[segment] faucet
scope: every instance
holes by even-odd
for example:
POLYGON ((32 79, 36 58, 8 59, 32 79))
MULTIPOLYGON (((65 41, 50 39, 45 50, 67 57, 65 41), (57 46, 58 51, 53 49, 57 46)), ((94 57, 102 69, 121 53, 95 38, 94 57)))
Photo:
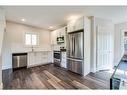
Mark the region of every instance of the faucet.
POLYGON ((31 49, 32 47, 32 52, 34 52, 34 49, 32 45, 31 49))

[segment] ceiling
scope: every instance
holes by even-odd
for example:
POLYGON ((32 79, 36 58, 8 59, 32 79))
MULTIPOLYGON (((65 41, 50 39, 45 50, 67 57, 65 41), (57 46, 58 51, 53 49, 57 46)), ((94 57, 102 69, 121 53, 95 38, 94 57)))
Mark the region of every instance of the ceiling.
POLYGON ((8 6, 6 7, 7 6, 3 7, 5 10, 6 19, 9 21, 17 22, 18 23, 22 23, 28 25, 29 25, 46 29, 50 29, 49 28, 51 25, 53 28, 49 30, 53 30, 65 25, 68 21, 68 18, 71 16, 80 16, 84 15, 93 16, 99 17, 112 20, 115 23, 119 23, 127 21, 127 7, 122 6, 116 7, 118 6, 113 7, 109 6, 100 7, 80 6, 8 6), (27 21, 23 22, 20 20, 24 18, 27 21))

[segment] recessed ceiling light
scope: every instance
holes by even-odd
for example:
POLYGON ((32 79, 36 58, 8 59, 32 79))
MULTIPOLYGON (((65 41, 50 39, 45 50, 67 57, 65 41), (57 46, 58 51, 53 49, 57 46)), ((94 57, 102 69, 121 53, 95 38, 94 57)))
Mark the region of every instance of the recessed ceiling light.
POLYGON ((25 22, 26 20, 25 19, 21 19, 21 21, 25 22))
POLYGON ((50 26, 49 29, 53 29, 53 26, 50 26))
POLYGON ((73 16, 69 16, 68 19, 69 20, 75 20, 79 18, 81 16, 77 15, 71 15, 73 16))

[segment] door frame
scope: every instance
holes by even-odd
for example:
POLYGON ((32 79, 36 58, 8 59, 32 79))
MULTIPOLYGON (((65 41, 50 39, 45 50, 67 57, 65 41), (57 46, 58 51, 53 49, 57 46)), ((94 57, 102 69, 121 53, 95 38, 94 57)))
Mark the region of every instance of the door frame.
MULTIPOLYGON (((98 64, 98 35, 99 27, 102 25, 97 25, 96 28, 96 61, 95 70, 98 71, 99 71, 97 66, 98 64)), ((113 58, 114 60, 114 32, 112 33, 111 34, 113 38, 113 42, 112 40, 113 44, 111 48, 112 56, 112 59, 113 57, 112 62, 114 62, 113 58)), ((113 68, 113 63, 111 64, 112 66, 113 68)))
POLYGON ((120 38, 121 42, 121 58, 123 56, 125 52, 124 51, 124 33, 127 32, 127 29, 123 29, 122 31, 121 29, 121 40, 120 38))

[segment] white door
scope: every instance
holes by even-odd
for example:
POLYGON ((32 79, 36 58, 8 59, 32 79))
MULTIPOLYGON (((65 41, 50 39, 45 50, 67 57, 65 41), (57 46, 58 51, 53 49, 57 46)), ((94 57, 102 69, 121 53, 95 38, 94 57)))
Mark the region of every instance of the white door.
POLYGON ((97 26, 97 62, 96 67, 97 71, 102 70, 107 70, 112 68, 113 58, 113 37, 112 32, 113 34, 113 28, 109 26, 97 26))

